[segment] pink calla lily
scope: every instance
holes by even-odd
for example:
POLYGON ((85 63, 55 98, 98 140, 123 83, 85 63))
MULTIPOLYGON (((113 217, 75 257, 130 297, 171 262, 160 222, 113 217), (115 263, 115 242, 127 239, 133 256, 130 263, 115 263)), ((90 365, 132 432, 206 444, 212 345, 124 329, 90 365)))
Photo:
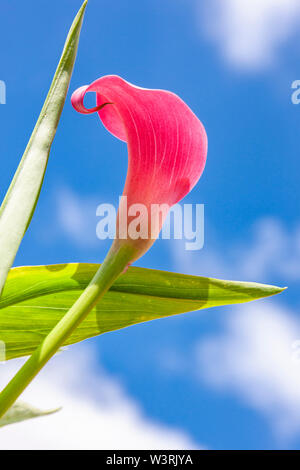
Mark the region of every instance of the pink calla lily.
MULTIPOLYGON (((142 203, 148 210, 150 215, 153 205, 166 205, 170 207, 178 202, 195 186, 201 175, 205 165, 207 150, 207 138, 205 130, 201 122, 184 102, 176 95, 168 91, 144 89, 133 85, 119 77, 113 75, 101 77, 90 85, 81 87, 74 92, 71 99, 73 107, 80 113, 87 114, 97 112, 103 124, 113 135, 127 143, 129 160, 127 176, 123 193, 127 198, 127 207, 142 203), (84 105, 84 97, 87 92, 95 92, 97 107, 88 110, 84 105)), ((136 258, 142 255, 151 245, 158 235, 167 212, 157 221, 144 239, 132 241, 138 246, 136 258)), ((152 220, 158 210, 152 210, 152 220)), ((119 207, 118 223, 121 216, 119 207)))

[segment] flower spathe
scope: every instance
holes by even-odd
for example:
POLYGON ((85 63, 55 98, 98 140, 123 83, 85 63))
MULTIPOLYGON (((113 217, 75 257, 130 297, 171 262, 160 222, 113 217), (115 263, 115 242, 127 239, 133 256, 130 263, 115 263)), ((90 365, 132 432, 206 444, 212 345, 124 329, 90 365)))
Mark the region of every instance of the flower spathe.
MULTIPOLYGON (((159 217, 159 206, 163 204, 170 207, 180 201, 197 183, 204 169, 207 151, 207 138, 205 130, 201 122, 184 102, 176 95, 168 91, 146 89, 135 86, 117 76, 109 75, 100 78, 88 86, 81 87, 74 92, 71 99, 73 107, 80 113, 87 114, 97 112, 103 124, 113 135, 127 143, 128 147, 128 171, 123 194, 126 198, 127 222, 128 228, 135 211, 131 209, 137 204, 142 205, 147 208, 152 226, 147 232, 147 237, 143 236, 137 240, 132 240, 129 233, 119 238, 119 242, 134 244, 137 248, 135 258, 141 256, 152 244, 159 233, 166 215, 166 211, 159 217), (88 110, 84 105, 84 97, 87 92, 95 92, 97 107, 88 110)), ((118 225, 122 215, 119 207, 118 225)))

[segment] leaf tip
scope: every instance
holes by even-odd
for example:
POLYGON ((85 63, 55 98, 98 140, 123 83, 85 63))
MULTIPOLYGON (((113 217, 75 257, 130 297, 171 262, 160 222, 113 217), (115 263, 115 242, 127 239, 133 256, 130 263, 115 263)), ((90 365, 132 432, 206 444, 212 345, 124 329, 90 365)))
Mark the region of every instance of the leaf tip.
POLYGON ((276 295, 281 293, 287 289, 289 287, 282 287, 270 285, 269 288, 269 293, 270 297, 272 295, 276 295))
POLYGON ((88 3, 88 0, 85 0, 80 8, 77 13, 75 17, 69 33, 69 35, 68 37, 73 35, 75 31, 82 29, 81 28, 81 26, 85 12, 86 7, 88 3))
POLYGON ((43 414, 44 416, 56 413, 62 410, 62 406, 52 409, 47 410, 43 412, 43 414))
POLYGON ((78 14, 83 14, 85 10, 88 3, 88 0, 85 0, 82 5, 80 9, 79 10, 78 14))

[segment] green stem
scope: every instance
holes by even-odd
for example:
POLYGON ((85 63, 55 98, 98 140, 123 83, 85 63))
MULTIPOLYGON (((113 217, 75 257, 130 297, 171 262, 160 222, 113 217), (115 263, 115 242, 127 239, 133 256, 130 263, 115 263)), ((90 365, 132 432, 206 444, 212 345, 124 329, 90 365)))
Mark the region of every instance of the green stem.
POLYGON ((72 307, 53 329, 0 394, 0 417, 4 415, 34 378, 49 360, 65 342, 66 340, 94 307, 120 274, 121 274, 132 259, 133 255, 133 249, 128 246, 124 245, 118 248, 113 245, 103 263, 87 287, 72 307))

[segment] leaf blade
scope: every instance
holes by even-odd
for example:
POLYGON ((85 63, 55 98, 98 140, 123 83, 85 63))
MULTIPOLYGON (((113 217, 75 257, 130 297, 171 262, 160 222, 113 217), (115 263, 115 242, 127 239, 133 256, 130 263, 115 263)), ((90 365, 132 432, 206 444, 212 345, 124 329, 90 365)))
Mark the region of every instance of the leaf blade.
POLYGON ((0 208, 0 296, 6 280, 7 275, 14 261, 16 254, 33 215, 41 189, 51 147, 65 101, 76 57, 80 32, 87 1, 86 0, 77 14, 73 22, 65 43, 63 51, 50 88, 39 117, 20 163, 4 199, 0 208))
POLYGON ((24 421, 30 419, 43 416, 49 415, 57 412, 61 408, 50 410, 41 410, 21 401, 17 401, 0 419, 0 428, 11 424, 24 421))
MULTIPOLYGON (((261 284, 229 281, 171 273, 143 268, 131 267, 126 273, 120 276, 98 305, 92 311, 87 318, 73 333, 66 344, 72 344, 97 335, 146 321, 216 306, 246 302, 282 292, 283 288, 261 284)), ((30 354, 73 304, 87 285, 99 267, 97 264, 83 264, 76 263, 64 265, 22 267, 11 269, 0 302, 0 340, 6 344, 6 359, 30 354)))

